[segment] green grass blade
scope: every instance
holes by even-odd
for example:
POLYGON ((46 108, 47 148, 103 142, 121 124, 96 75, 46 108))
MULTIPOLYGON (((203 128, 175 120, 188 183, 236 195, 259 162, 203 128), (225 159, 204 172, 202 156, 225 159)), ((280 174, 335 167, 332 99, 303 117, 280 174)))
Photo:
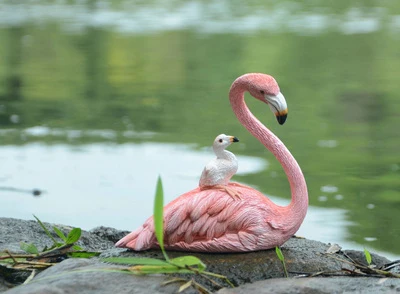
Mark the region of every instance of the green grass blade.
POLYGON ((284 258, 283 254, 281 250, 278 246, 276 246, 275 250, 279 260, 282 262, 284 262, 284 258))
POLYGON ((101 260, 105 262, 115 263, 119 264, 136 265, 146 265, 163 266, 167 266, 171 265, 167 262, 163 260, 151 258, 137 257, 110 257, 108 258, 102 258, 101 260))
POLYGON ((53 237, 49 231, 40 220, 39 218, 38 218, 34 215, 33 215, 34 217, 45 232, 50 239, 55 243, 53 244, 57 244, 57 242, 54 237, 53 237))
POLYGON ((66 244, 72 244, 78 241, 81 235, 81 229, 79 228, 73 228, 69 233, 67 237, 66 244))
POLYGON ((182 269, 170 264, 166 265, 159 266, 149 265, 140 265, 134 266, 128 269, 130 271, 135 274, 158 274, 179 273, 193 273, 193 271, 182 269))
POLYGON ((78 251, 82 251, 85 250, 81 247, 77 245, 73 245, 72 248, 73 250, 78 251))
POLYGON ((57 228, 58 227, 53 226, 53 229, 54 231, 60 238, 61 239, 65 242, 66 242, 67 238, 63 233, 62 231, 57 228))
POLYGON ((161 177, 159 176, 158 178, 155 197, 154 208, 154 220, 155 234, 161 249, 166 260, 168 261, 169 259, 166 253, 164 248, 163 231, 163 190, 161 177))
POLYGON ((370 264, 371 266, 372 260, 372 258, 370 253, 364 246, 364 252, 366 260, 369 266, 370 264))
POLYGON ((39 254, 39 252, 37 248, 34 244, 30 243, 30 244, 24 242, 20 242, 20 249, 30 254, 39 254))
POLYGON ((98 252, 88 252, 84 251, 86 252, 69 252, 66 254, 70 257, 75 258, 90 258, 99 256, 102 253, 98 252))
POLYGON ((288 277, 288 273, 286 267, 284 256, 279 246, 276 246, 275 250, 279 260, 280 260, 283 266, 285 276, 288 277))
POLYGON ((191 267, 196 266, 198 271, 201 273, 202 272, 206 269, 206 265, 198 258, 194 256, 184 256, 175 258, 169 260, 170 263, 177 266, 182 268, 186 268, 187 266, 191 267))

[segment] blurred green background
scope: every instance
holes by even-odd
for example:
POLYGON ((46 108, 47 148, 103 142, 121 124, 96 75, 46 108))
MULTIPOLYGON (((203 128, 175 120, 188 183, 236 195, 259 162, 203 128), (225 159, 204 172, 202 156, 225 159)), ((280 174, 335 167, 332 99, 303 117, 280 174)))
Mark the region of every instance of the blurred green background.
MULTIPOLYGON (((265 194, 290 199, 289 185, 279 163, 241 126, 232 113, 228 99, 228 91, 233 79, 246 72, 262 72, 272 74, 278 81, 289 107, 288 121, 280 127, 267 107, 247 96, 247 103, 256 116, 279 136, 299 162, 307 179, 311 207, 344 210, 341 221, 320 216, 326 227, 334 227, 343 232, 344 237, 331 236, 331 242, 346 241, 396 255, 400 255, 400 158, 399 154, 400 100, 400 1, 228 1, 123 1, 71 0, 62 1, 2 1, 0 6, 0 143, 4 148, 0 160, 14 166, 13 158, 31 146, 41 146, 38 156, 63 146, 68 150, 81 150, 93 145, 107 147, 107 152, 99 152, 98 164, 121 146, 178 146, 190 149, 192 155, 205 150, 219 133, 236 135, 242 143, 230 149, 239 157, 246 156, 268 160, 263 169, 235 176, 234 180, 255 186, 265 194)), ((56 222, 58 214, 69 200, 55 187, 39 200, 0 190, 0 207, 13 206, 6 216, 21 216, 16 212, 28 201, 41 201, 43 207, 47 198, 58 199, 59 206, 52 206, 53 214, 38 215, 43 221, 56 222)), ((31 161, 18 162, 23 167, 11 171, 0 163, 0 187, 32 188, 19 185, 29 174, 22 171, 31 161)), ((96 206, 96 192, 92 193, 89 180, 84 194, 77 188, 75 197, 88 199, 87 213, 96 206)), ((128 204, 117 196, 125 192, 114 185, 112 189, 115 209, 128 204)), ((174 159, 184 175, 192 160, 188 157, 174 159)), ((137 196, 135 185, 130 192, 132 197, 151 203, 153 194, 137 196)), ((172 199, 181 193, 179 182, 172 184, 170 180, 172 199)), ((114 170, 100 172, 116 173, 121 178, 129 171, 118 168, 118 161, 114 170)), ((46 190, 52 180, 50 171, 39 188, 46 190)), ((95 220, 98 225, 107 224, 110 212, 106 210, 103 219, 95 220)), ((39 160, 31 168, 32 174, 41 173, 39 160)), ((131 169, 140 171, 146 163, 132 163, 131 169)), ((141 221, 119 226, 125 229, 134 229, 141 221)), ((139 200, 131 209, 133 215, 141 208, 139 200)), ((141 182, 153 189, 156 182, 153 178, 148 182, 141 182)), ((54 170, 64 169, 54 157, 54 170)), ((160 167, 153 163, 150 168, 158 174, 160 167)), ((90 171, 96 176, 99 169, 94 168, 90 171)), ((207 159, 214 155, 207 149, 207 159)), ((74 200, 74 206, 84 205, 74 200)), ((168 168, 163 171, 168 179, 168 168)), ((33 213, 27 206, 24 211, 33 213)), ((161 157, 159 165, 165 165, 161 157)))

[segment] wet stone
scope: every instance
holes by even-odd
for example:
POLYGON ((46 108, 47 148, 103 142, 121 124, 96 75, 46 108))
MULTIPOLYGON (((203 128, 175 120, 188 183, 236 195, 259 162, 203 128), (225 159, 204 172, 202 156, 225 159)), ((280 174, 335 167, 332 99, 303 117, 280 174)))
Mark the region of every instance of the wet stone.
MULTIPOLYGON (((365 265, 364 252, 351 250, 341 251, 330 254, 325 253, 332 245, 316 241, 293 237, 281 247, 290 279, 285 278, 282 263, 277 257, 274 249, 256 252, 228 254, 212 253, 167 252, 170 258, 186 255, 198 256, 207 266, 208 271, 226 276, 237 287, 232 289, 223 280, 215 279, 220 284, 227 288, 221 289, 202 277, 194 276, 195 280, 212 292, 225 293, 343 293, 390 293, 400 291, 400 279, 365 277, 351 277, 342 270, 344 268, 352 271, 356 268, 346 261, 347 257, 365 265), (304 277, 311 274, 317 274, 317 277, 304 277)), ((102 252, 100 258, 84 259, 67 259, 37 274, 31 282, 25 285, 20 285, 29 275, 29 273, 7 268, 0 266, 0 290, 10 294, 49 293, 176 293, 181 284, 175 283, 163 287, 162 282, 170 280, 173 276, 165 275, 137 276, 120 271, 124 266, 101 262, 102 257, 147 257, 164 259, 160 250, 150 250, 142 252, 135 252, 125 249, 115 248, 113 243, 127 233, 111 228, 99 227, 89 231, 83 231, 79 245, 88 250, 102 252)), ((15 253, 20 252, 19 241, 36 244, 40 249, 52 243, 35 221, 0 218, 0 250, 8 249, 15 253)), ((373 263, 378 266, 390 264, 390 260, 375 254, 371 253, 373 263)), ((73 228, 63 225, 56 225, 66 233, 73 228)), ((194 288, 189 288, 183 293, 198 293, 194 288)), ((192 279, 192 275, 178 275, 186 279, 192 279)), ((50 228, 51 224, 45 224, 50 228)))

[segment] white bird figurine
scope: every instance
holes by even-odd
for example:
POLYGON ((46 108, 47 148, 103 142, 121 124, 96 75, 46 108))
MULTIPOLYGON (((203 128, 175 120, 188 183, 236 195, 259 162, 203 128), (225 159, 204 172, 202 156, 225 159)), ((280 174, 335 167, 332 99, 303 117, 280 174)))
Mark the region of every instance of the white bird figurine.
POLYGON ((213 145, 213 150, 217 157, 209 162, 205 167, 202 173, 199 183, 200 190, 217 189, 225 191, 234 199, 236 198, 241 199, 240 194, 234 189, 227 186, 232 176, 237 172, 238 168, 238 162, 235 155, 233 153, 226 150, 225 149, 234 142, 239 142, 238 138, 233 136, 229 136, 224 134, 220 134, 215 138, 213 145))

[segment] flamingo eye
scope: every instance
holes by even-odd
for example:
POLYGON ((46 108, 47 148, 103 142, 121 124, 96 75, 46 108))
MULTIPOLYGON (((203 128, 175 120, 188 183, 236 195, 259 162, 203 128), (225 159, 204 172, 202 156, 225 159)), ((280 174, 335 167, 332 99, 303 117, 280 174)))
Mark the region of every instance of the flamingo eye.
POLYGON ((219 139, 219 142, 222 143, 224 141, 221 139, 219 139))
POLYGON ((266 93, 262 90, 260 90, 260 93, 263 95, 266 93))

